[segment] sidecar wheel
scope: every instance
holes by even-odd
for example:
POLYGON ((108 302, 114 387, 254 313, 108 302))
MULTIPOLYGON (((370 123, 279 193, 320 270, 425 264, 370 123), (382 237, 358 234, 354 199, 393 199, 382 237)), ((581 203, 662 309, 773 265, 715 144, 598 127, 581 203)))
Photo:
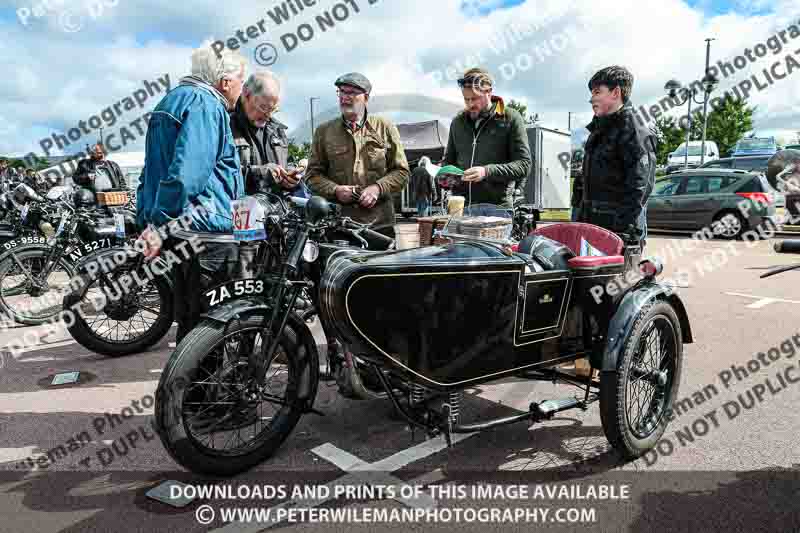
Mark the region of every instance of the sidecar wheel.
POLYGON ((254 349, 259 350, 258 342, 264 342, 263 316, 251 316, 226 325, 210 320, 203 321, 181 341, 165 366, 155 396, 155 422, 160 439, 171 457, 182 466, 195 473, 217 477, 229 477, 248 470, 274 455, 293 430, 306 410, 306 405, 312 405, 317 391, 319 364, 315 355, 306 349, 302 338, 289 326, 284 329, 278 342, 284 362, 278 363, 276 358, 265 372, 265 384, 259 392, 250 372, 246 356, 254 349), (271 404, 271 408, 264 409, 264 403, 271 404))
POLYGON ((667 415, 671 410, 679 388, 682 363, 682 336, 679 321, 672 307, 665 301, 655 301, 641 310, 626 342, 615 371, 601 373, 600 410, 603 428, 609 442, 627 459, 639 457, 655 446, 665 431, 668 422, 667 415))

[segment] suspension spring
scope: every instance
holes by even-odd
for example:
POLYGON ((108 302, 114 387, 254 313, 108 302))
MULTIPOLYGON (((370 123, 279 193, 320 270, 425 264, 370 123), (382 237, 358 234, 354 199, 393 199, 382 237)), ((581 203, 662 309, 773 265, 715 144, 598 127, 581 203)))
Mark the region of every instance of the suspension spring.
POLYGON ((421 386, 416 384, 412 384, 410 391, 410 401, 411 405, 419 405, 424 402, 425 388, 421 386))
POLYGON ((461 403, 462 395, 461 391, 456 391, 448 393, 448 403, 450 407, 450 417, 453 423, 454 424, 458 423, 460 412, 461 403))

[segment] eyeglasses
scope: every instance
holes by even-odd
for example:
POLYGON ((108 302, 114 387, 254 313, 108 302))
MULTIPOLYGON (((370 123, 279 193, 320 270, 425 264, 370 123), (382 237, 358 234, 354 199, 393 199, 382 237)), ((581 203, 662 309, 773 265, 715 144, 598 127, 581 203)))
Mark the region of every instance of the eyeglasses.
POLYGON ((360 95, 365 94, 364 91, 354 90, 349 90, 337 89, 337 96, 340 97, 344 96, 351 97, 355 97, 360 95))
POLYGON ((272 105, 268 107, 259 106, 254 100, 253 104, 257 111, 261 112, 262 114, 269 115, 273 114, 277 109, 278 108, 278 104, 272 105))

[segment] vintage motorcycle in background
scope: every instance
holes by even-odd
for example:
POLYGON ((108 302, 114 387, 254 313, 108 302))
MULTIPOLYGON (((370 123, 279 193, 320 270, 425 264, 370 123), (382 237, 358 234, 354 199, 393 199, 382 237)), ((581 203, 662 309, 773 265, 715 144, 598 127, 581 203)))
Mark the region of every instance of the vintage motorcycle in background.
POLYGON ((98 206, 94 194, 90 191, 80 188, 73 192, 69 187, 53 187, 45 199, 26 191, 30 197, 33 212, 40 213, 39 226, 46 240, 13 246, 0 257, 0 309, 9 317, 20 324, 33 325, 43 324, 62 310, 62 293, 69 285, 76 272, 76 266, 88 253, 124 242, 128 236, 135 234, 135 219, 131 213, 124 210, 116 212, 108 205, 98 206))

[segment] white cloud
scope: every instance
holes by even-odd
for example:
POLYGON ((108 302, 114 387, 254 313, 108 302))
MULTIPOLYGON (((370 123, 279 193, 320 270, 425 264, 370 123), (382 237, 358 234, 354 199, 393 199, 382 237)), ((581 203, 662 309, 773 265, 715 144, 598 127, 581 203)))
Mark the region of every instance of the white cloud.
MULTIPOLYGON (((324 33, 317 28, 315 38, 286 53, 279 38, 302 22, 314 23, 315 15, 338 4, 338 0, 327 0, 277 28, 266 12, 277 4, 262 5, 236 0, 223 4, 209 0, 166 4, 155 0, 121 1, 73 35, 59 30, 57 20, 25 28, 15 20, 0 23, 6 45, 0 49, 0 58, 7 74, 0 79, 0 153, 40 152, 38 140, 55 130, 72 127, 134 91, 144 82, 169 72, 173 85, 188 72, 191 49, 205 39, 226 39, 264 18, 270 33, 241 47, 252 68, 259 68, 252 58, 255 45, 271 41, 279 50, 278 62, 272 67, 285 83, 280 119, 294 129, 308 120, 309 97, 321 97, 314 105, 317 112, 336 107, 333 79, 345 72, 360 71, 371 77, 376 99, 385 94, 413 93, 461 104, 460 91, 446 73, 458 74, 480 55, 483 65, 495 73, 498 95, 527 102, 530 111, 539 113, 545 125, 566 128, 568 111, 575 129, 591 120, 586 82, 597 69, 614 63, 628 66, 635 74, 634 102, 638 105, 657 103, 663 96, 663 84, 672 77, 687 83, 702 76, 705 57, 705 38, 713 35, 712 60, 731 59, 800 18, 797 0, 752 1, 738 13, 709 17, 701 8, 690 8, 683 0, 619 0, 611 2, 532 0, 513 8, 498 10, 485 17, 471 18, 462 10, 461 0, 408 0, 404 2, 353 0, 361 9, 324 33), (540 47, 574 24, 580 30, 562 51, 548 56, 540 47), (528 54, 534 61, 530 68, 505 77, 518 54, 528 54), (562 13, 528 36, 518 34, 543 22, 548 13, 562 13), (503 36, 511 41, 505 54, 494 51, 503 36), (774 15, 751 15, 766 7, 774 7, 774 15), (545 57, 540 63, 536 46, 545 57)), ((758 107, 756 126, 762 130, 794 130, 800 116, 800 72, 751 98, 758 107)), ((430 106, 397 110, 393 116, 422 120, 430 106)), ((747 73, 752 76, 775 61, 765 58, 750 66, 747 73)), ((121 123, 137 118, 143 110, 127 112, 121 123)), ((744 71, 734 76, 737 83, 746 78, 744 71)), ((16 8, 33 0, 12 2, 16 8)), ((800 47, 799 41, 779 55, 800 47)), ((153 98, 145 104, 150 108, 157 103, 153 98)))

